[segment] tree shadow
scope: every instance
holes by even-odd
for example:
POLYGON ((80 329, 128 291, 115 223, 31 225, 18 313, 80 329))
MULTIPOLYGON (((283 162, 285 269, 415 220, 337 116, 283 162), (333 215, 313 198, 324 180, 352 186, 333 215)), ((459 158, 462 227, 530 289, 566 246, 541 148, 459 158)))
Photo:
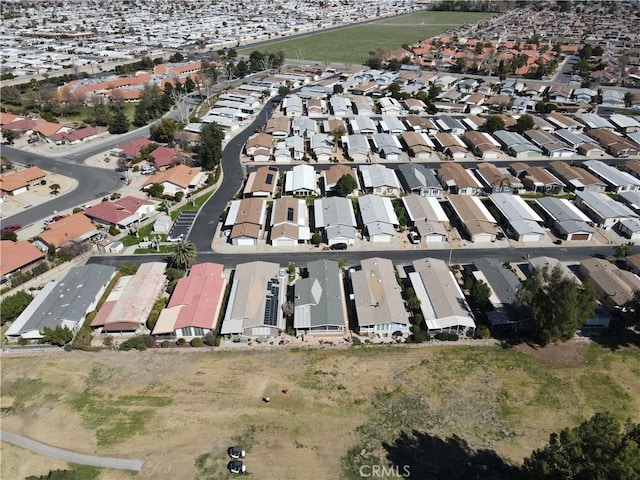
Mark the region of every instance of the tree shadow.
POLYGON ((519 478, 519 468, 509 464, 493 450, 475 450, 463 439, 455 435, 446 439, 442 439, 414 429, 411 435, 403 431, 396 439, 393 444, 384 443, 383 447, 387 453, 387 459, 401 472, 409 470, 411 475, 407 478, 414 480, 511 480, 519 478))
POLYGON ((603 347, 613 351, 626 347, 640 347, 640 332, 630 328, 625 328, 618 319, 612 319, 610 327, 606 329, 595 330, 588 335, 591 341, 603 347))

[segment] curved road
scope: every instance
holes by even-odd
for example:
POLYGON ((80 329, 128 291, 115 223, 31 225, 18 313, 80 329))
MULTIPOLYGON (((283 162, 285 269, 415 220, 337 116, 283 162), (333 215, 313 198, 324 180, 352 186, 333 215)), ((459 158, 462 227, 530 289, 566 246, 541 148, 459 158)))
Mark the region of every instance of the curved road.
POLYGON ((223 151, 222 158, 223 179, 219 188, 201 208, 191 229, 188 239, 196 245, 198 251, 211 251, 211 247, 220 217, 230 200, 234 197, 241 187, 244 179, 244 172, 241 164, 240 157, 243 147, 249 137, 255 133, 258 128, 264 125, 279 102, 279 97, 275 97, 266 103, 262 111, 256 115, 255 120, 241 132, 229 140, 223 151))
POLYGON ((4 430, 0 430, 0 440, 19 447, 24 448, 33 452, 72 463, 102 468, 116 469, 121 470, 140 471, 144 462, 140 460, 131 460, 112 457, 104 457, 82 454, 44 444, 30 439, 4 430))

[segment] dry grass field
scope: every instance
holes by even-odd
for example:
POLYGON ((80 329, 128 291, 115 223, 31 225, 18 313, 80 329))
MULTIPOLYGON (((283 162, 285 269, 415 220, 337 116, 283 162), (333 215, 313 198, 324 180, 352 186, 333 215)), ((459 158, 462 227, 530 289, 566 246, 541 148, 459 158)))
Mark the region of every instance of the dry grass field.
MULTIPOLYGON (((100 480, 143 478, 166 479, 226 479, 226 447, 240 442, 247 451, 246 466, 251 477, 262 480, 359 478, 357 465, 375 463, 384 464, 399 453, 391 447, 403 431, 410 437, 415 429, 443 439, 457 436, 473 450, 491 450, 511 464, 519 464, 533 449, 542 445, 552 431, 575 425, 599 410, 611 411, 621 419, 640 421, 640 351, 631 347, 613 352, 588 343, 573 343, 536 350, 526 346, 509 349, 494 347, 354 347, 347 349, 265 349, 230 351, 185 348, 140 352, 66 353, 2 359, 2 428, 56 446, 84 453, 145 460, 143 470, 137 474, 106 470, 96 472, 100 480), (269 406, 261 401, 263 395, 272 398, 269 406)), ((19 479, 65 467, 63 462, 39 456, 2 443, 2 479, 19 479)))

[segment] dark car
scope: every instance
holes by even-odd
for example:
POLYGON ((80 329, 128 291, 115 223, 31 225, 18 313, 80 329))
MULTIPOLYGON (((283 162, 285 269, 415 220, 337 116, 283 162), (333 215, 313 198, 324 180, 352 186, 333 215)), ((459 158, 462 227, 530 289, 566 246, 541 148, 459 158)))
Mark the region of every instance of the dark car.
POLYGON ((337 243, 332 245, 329 247, 333 250, 346 250, 347 248, 347 244, 345 243, 337 243))
POLYGON ((227 466, 228 470, 233 474, 242 474, 246 472, 246 467, 242 461, 234 460, 236 461, 230 461, 227 466))
POLYGON ((12 225, 8 225, 2 228, 1 232, 0 230, 0 235, 4 235, 8 233, 14 232, 20 229, 21 228, 20 225, 14 224, 12 225))
POLYGON ((244 458, 245 456, 245 450, 240 446, 233 446, 228 448, 227 452, 229 456, 230 457, 234 459, 244 458))

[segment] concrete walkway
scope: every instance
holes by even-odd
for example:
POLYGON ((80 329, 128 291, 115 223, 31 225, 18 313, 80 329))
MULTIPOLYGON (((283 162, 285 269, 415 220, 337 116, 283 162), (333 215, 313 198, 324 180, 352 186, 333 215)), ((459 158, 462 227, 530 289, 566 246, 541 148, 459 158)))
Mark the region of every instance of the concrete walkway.
POLYGON ((97 467, 123 470, 140 471, 144 462, 140 460, 130 460, 112 457, 102 457, 82 454, 50 446, 4 430, 0 430, 0 440, 36 453, 66 461, 72 463, 97 467))

